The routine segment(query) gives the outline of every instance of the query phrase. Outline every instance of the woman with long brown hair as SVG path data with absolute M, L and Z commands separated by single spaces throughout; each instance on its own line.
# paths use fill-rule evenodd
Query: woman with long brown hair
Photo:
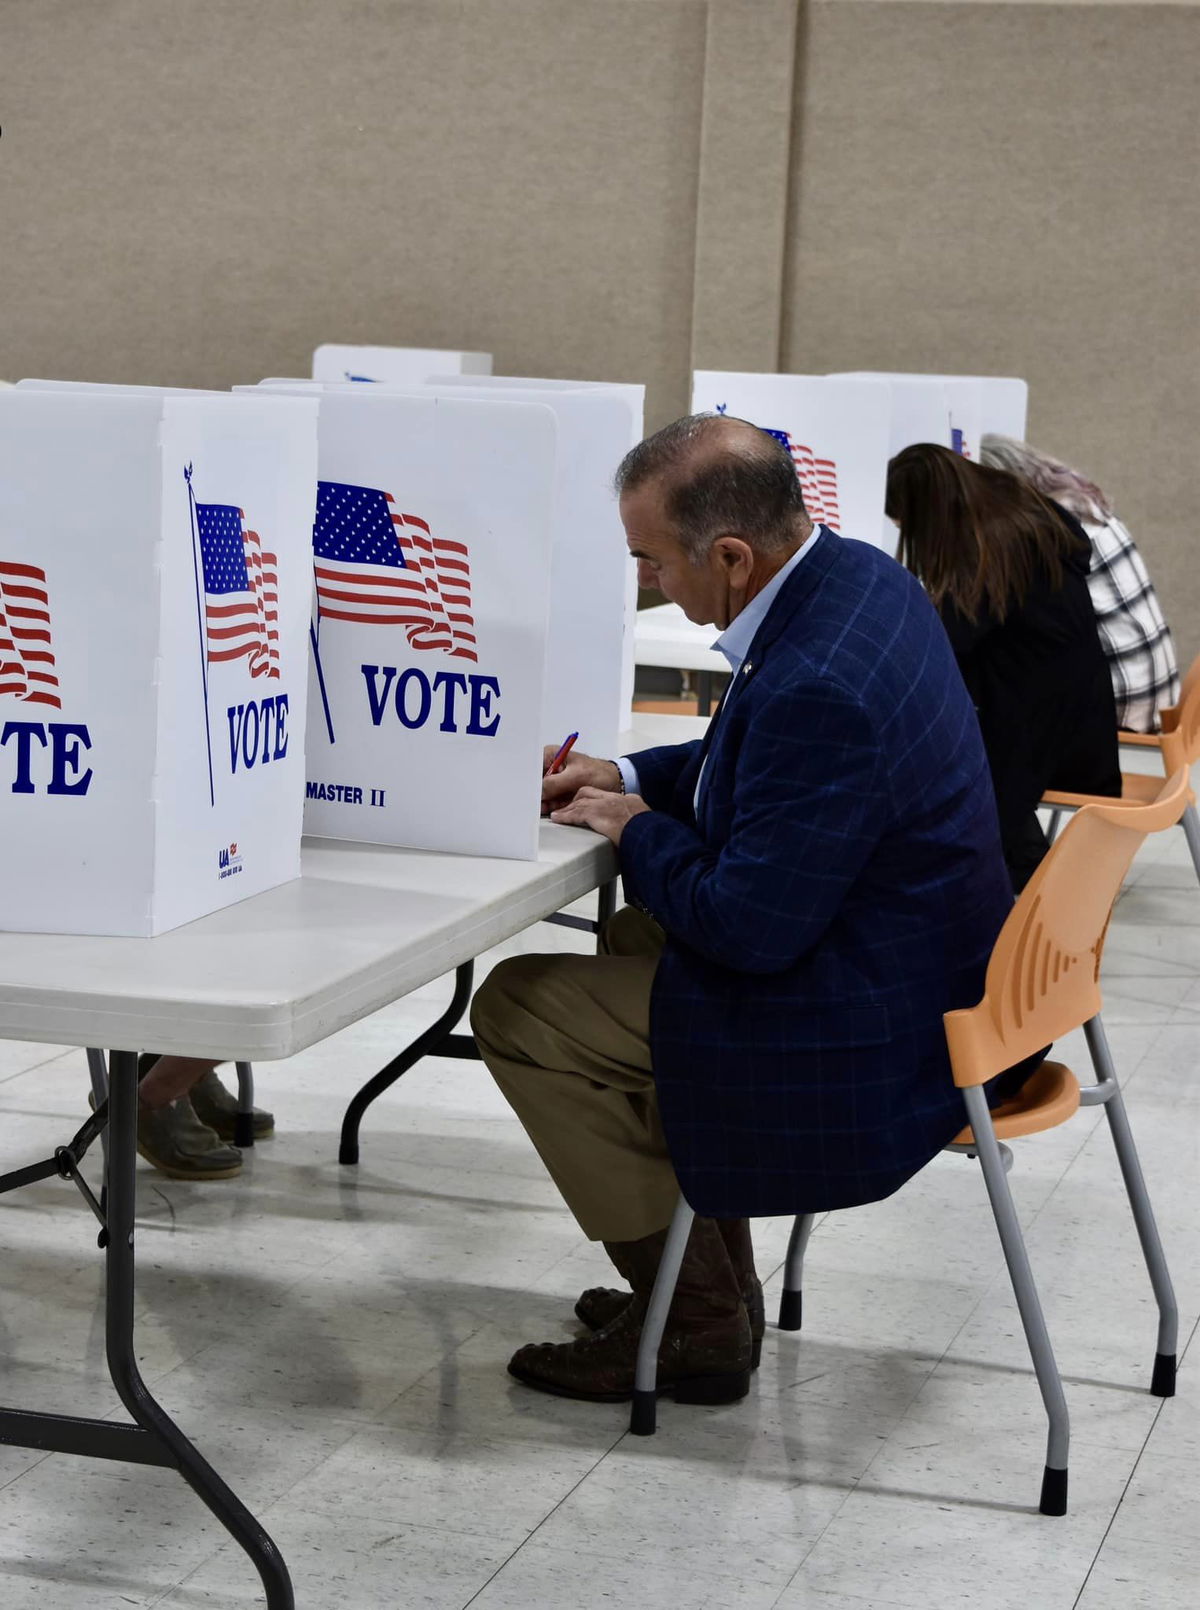
M 1022 888 L 1048 848 L 1035 812 L 1042 793 L 1051 788 L 1110 795 L 1120 794 L 1115 703 L 1087 583 L 1091 544 L 1076 519 L 1014 474 L 981 466 L 936 444 L 917 444 L 902 451 L 889 463 L 886 512 L 900 527 L 899 559 L 921 580 L 941 617 L 979 717 L 997 799 L 1004 852 L 1015 889 Z

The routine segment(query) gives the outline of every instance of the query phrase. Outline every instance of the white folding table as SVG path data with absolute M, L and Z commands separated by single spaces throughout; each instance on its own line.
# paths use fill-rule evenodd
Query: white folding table
M 0 1408 L 0 1443 L 164 1466 L 178 1471 L 251 1557 L 262 1579 L 269 1610 L 293 1610 L 294 1594 L 286 1565 L 270 1536 L 153 1398 L 139 1374 L 133 1347 L 137 1054 L 139 1048 L 225 1060 L 286 1058 L 455 968 L 457 1017 L 470 995 L 469 970 L 474 957 L 599 887 L 609 906 L 617 859 L 607 840 L 585 831 L 543 823 L 536 863 L 429 854 L 331 841 L 306 843 L 300 879 L 153 940 L 0 934 L 0 1038 L 125 1049 L 110 1053 L 108 1113 L 101 1108 L 52 1159 L 5 1176 L 4 1190 L 56 1175 L 75 1180 L 101 1220 L 106 1256 L 106 1348 L 109 1371 L 132 1423 Z M 106 1198 L 96 1202 L 78 1171 L 79 1159 L 108 1121 Z M 410 1061 L 458 1042 L 449 1012 L 406 1053 Z M 391 1064 L 359 1096 L 390 1083 L 404 1068 Z
M 707 718 L 712 706 L 712 675 L 729 673 L 729 664 L 722 654 L 711 647 L 717 628 L 693 624 L 677 605 L 669 603 L 639 611 L 636 618 L 634 656 L 637 665 L 696 671 L 698 675 L 698 716 Z

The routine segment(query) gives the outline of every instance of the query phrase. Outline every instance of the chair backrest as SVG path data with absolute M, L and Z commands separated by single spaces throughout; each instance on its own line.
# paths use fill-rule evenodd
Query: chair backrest
M 1178 768 L 1188 766 L 1200 756 L 1200 655 L 1191 665 L 1183 681 L 1180 702 L 1159 712 L 1162 731 L 1162 750 L 1164 769 L 1170 776 Z
M 986 975 L 984 997 L 977 1006 L 945 1014 L 944 1023 L 955 1082 L 960 1086 L 979 1085 L 1087 1021 L 1100 1010 L 1099 967 L 1109 918 L 1130 863 L 1144 837 L 1177 823 L 1188 801 L 1187 771 L 1181 768 L 1163 783 L 1156 799 L 1142 806 L 1090 804 L 1082 808 L 1056 840 L 1015 904 L 996 941 Z

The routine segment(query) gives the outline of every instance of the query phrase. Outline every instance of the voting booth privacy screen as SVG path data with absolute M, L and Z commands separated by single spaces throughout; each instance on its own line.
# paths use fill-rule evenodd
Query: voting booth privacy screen
M 143 936 L 162 932 L 298 876 L 303 786 L 311 516 L 316 480 L 316 407 L 296 400 L 23 385 L 0 395 L 0 826 L 8 851 L 0 898 L 0 924 L 7 930 Z
M 712 412 L 746 419 L 778 439 L 792 457 L 811 519 L 845 536 L 883 546 L 883 515 L 890 418 L 890 393 L 882 381 L 815 376 L 697 371 L 693 374 L 692 412 Z
M 543 744 L 558 744 L 571 732 L 578 732 L 580 752 L 609 755 L 616 752 L 619 734 L 628 727 L 631 703 L 633 635 L 626 622 L 630 578 L 637 579 L 628 552 L 613 487 L 615 466 L 642 435 L 641 387 L 506 385 L 504 377 L 493 377 L 484 385 L 471 385 L 462 376 L 456 383 L 433 381 L 407 394 L 470 398 L 493 403 L 541 403 L 554 413 L 558 429 L 554 480 L 549 625 L 541 727 Z M 379 386 L 370 395 L 395 394 L 402 388 Z
M 918 442 L 932 442 L 952 449 L 979 462 L 982 435 L 997 432 L 1023 441 L 1025 435 L 1028 394 L 1027 382 L 1016 377 L 987 377 L 864 371 L 847 373 L 837 378 L 874 379 L 888 383 L 891 395 L 890 455 Z
M 543 405 L 399 394 L 375 387 L 343 386 L 318 392 L 319 473 L 316 520 L 311 532 L 313 573 L 305 831 L 318 835 L 425 849 L 535 859 L 540 814 L 541 718 L 547 635 L 556 441 L 555 415 Z
M 449 375 L 434 377 L 432 385 L 483 386 L 490 392 L 513 391 L 602 395 L 621 401 L 627 411 L 629 430 L 625 439 L 619 429 L 605 429 L 604 440 L 591 443 L 579 481 L 559 479 L 574 500 L 588 499 L 588 524 L 604 551 L 586 561 L 590 566 L 606 566 L 602 592 L 604 615 L 601 619 L 599 595 L 588 617 L 586 649 L 594 667 L 605 666 L 591 681 L 581 654 L 572 648 L 572 637 L 566 621 L 578 622 L 585 605 L 579 585 L 590 585 L 591 577 L 575 575 L 569 549 L 582 556 L 580 534 L 562 527 L 562 498 L 556 539 L 551 632 L 545 717 L 549 743 L 565 725 L 567 731 L 579 730 L 581 750 L 610 754 L 618 735 L 628 728 L 633 703 L 638 590 L 636 566 L 629 560 L 613 487 L 615 472 L 622 457 L 643 439 L 645 388 L 643 384 L 530 377 Z M 622 566 L 620 671 L 615 734 L 609 737 L 611 718 L 607 702 L 611 627 L 607 617 L 611 592 L 611 552 L 608 545 L 613 535 L 620 546 Z M 571 457 L 572 448 L 560 440 L 560 454 Z
M 395 347 L 325 344 L 318 347 L 313 354 L 312 378 L 321 381 L 366 383 L 385 381 L 419 383 L 432 376 L 453 374 L 490 375 L 492 367 L 491 353 Z

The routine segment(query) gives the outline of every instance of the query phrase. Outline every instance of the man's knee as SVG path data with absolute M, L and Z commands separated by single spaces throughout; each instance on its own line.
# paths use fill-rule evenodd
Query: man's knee
M 619 909 L 604 927 L 602 938 L 603 953 L 608 955 L 640 958 L 658 956 L 661 952 L 666 938 L 661 926 L 644 912 L 632 906 L 626 906 Z
M 507 958 L 495 966 L 476 992 L 471 1003 L 470 1018 L 472 1030 L 480 1046 L 499 1047 L 509 1045 L 512 1025 L 534 1010 L 540 983 L 544 977 L 547 962 L 553 962 L 553 957 L 532 955 Z

